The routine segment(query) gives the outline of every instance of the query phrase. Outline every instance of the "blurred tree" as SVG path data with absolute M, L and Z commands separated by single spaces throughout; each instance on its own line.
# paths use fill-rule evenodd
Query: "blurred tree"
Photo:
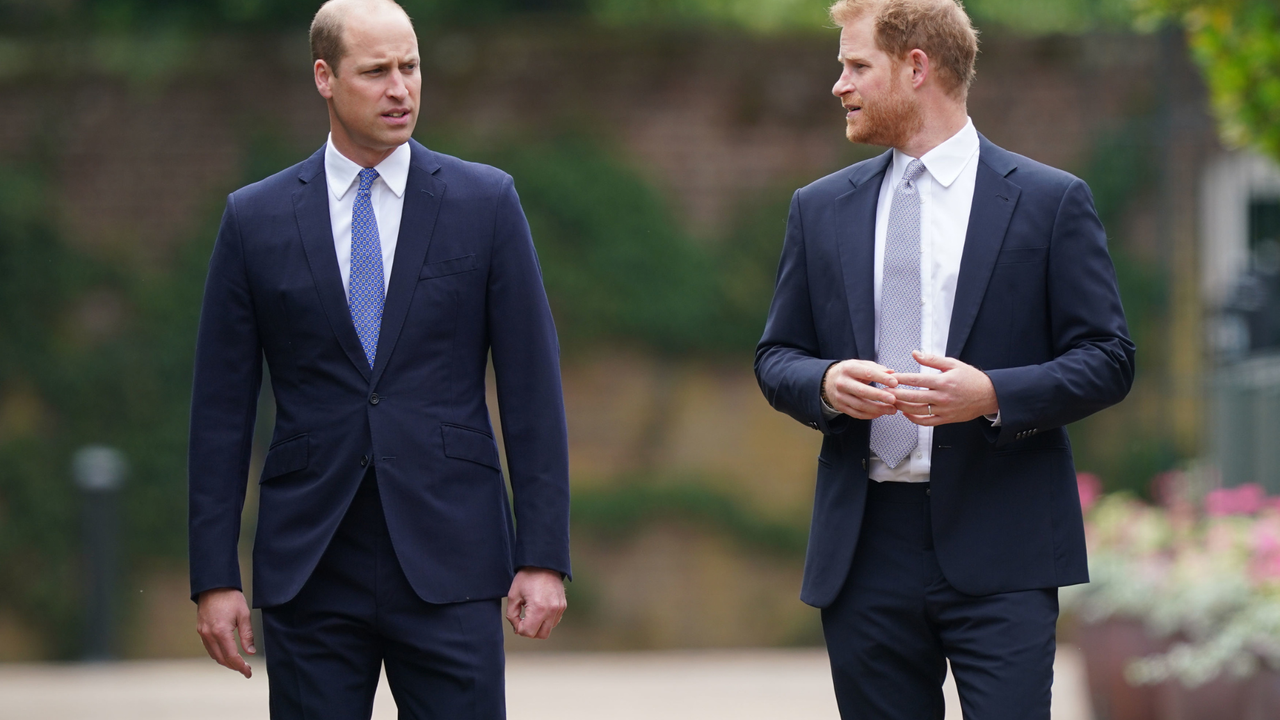
M 1280 0 L 1134 0 L 1145 13 L 1140 20 L 1146 24 L 1169 18 L 1180 21 L 1186 29 L 1193 55 L 1205 76 L 1224 141 L 1233 146 L 1252 146 L 1280 161 Z

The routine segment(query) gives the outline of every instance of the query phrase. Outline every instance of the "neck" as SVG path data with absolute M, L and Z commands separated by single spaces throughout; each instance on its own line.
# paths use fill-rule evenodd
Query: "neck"
M 926 102 L 921 109 L 923 121 L 920 128 L 907 142 L 895 148 L 911 157 L 919 158 L 949 139 L 965 127 L 968 118 L 966 102 L 947 99 L 937 102 Z
M 334 147 L 345 157 L 364 168 L 374 168 L 393 153 L 398 146 L 386 148 L 377 148 L 365 146 L 353 141 L 336 117 L 331 116 L 331 136 Z

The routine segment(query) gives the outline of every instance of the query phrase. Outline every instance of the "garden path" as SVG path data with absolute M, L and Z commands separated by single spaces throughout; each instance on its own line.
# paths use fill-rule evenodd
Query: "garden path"
M 833 720 L 837 718 L 825 653 L 814 649 L 791 650 L 739 650 L 608 653 L 510 653 L 508 664 L 508 703 L 510 720 L 708 720 L 718 718 L 745 720 L 791 718 Z M 147 661 L 100 664 L 0 665 L 0 717 L 51 720 L 261 720 L 267 719 L 267 684 L 261 661 L 254 660 L 258 673 L 249 681 L 203 660 Z M 1093 720 L 1087 706 L 1083 664 L 1077 649 L 1064 645 L 1057 656 L 1052 720 Z M 392 720 L 397 714 L 384 678 L 375 703 L 374 720 Z M 947 678 L 948 720 L 961 718 L 953 683 Z

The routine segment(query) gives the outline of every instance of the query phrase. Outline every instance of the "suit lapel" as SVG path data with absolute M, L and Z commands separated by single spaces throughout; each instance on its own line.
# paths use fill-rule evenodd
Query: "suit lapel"
M 305 185 L 293 194 L 295 215 L 307 259 L 323 308 L 339 343 L 353 364 L 368 381 L 370 369 L 354 327 L 342 282 L 335 249 L 328 203 L 328 191 L 323 170 L 324 147 L 306 162 L 299 177 Z
M 854 189 L 836 199 L 836 238 L 858 359 L 874 360 L 876 356 L 875 338 L 874 278 L 876 213 L 881 182 L 892 158 L 891 151 L 860 165 L 849 177 Z
M 433 174 L 441 167 L 425 147 L 411 140 L 412 160 L 406 185 L 401 223 L 381 323 L 371 386 L 376 386 L 394 349 L 404 323 L 432 237 L 447 185 Z
M 972 205 L 957 283 L 946 351 L 946 356 L 958 358 L 966 343 L 982 302 L 1011 218 L 1020 194 L 1020 188 L 1006 178 L 1017 166 L 1014 156 L 980 136 L 980 153 Z

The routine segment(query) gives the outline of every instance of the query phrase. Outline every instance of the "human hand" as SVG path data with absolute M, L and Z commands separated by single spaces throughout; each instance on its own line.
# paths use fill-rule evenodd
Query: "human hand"
M 252 674 L 252 669 L 236 650 L 236 631 L 241 645 L 248 654 L 256 654 L 249 608 L 242 591 L 232 588 L 221 588 L 202 592 L 198 598 L 197 617 L 197 631 L 210 657 L 223 666 L 239 672 L 249 679 Z
M 896 377 L 900 386 L 892 390 L 896 400 L 896 407 L 913 423 L 924 426 L 934 426 L 968 421 L 978 417 L 997 413 L 999 408 L 996 393 L 988 376 L 980 370 L 957 359 L 914 351 L 913 356 L 920 365 L 940 370 L 939 374 L 911 373 L 897 373 Z
M 846 360 L 830 366 L 823 380 L 823 390 L 832 408 L 846 415 L 859 419 L 868 420 L 898 412 L 895 395 L 890 390 L 874 387 L 871 383 L 879 383 L 887 388 L 895 388 L 899 383 L 893 370 L 873 362 L 861 360 Z
M 527 567 L 518 571 L 512 583 L 508 596 L 506 616 L 517 634 L 529 638 L 546 639 L 559 622 L 567 606 L 563 581 L 559 572 L 547 569 Z

